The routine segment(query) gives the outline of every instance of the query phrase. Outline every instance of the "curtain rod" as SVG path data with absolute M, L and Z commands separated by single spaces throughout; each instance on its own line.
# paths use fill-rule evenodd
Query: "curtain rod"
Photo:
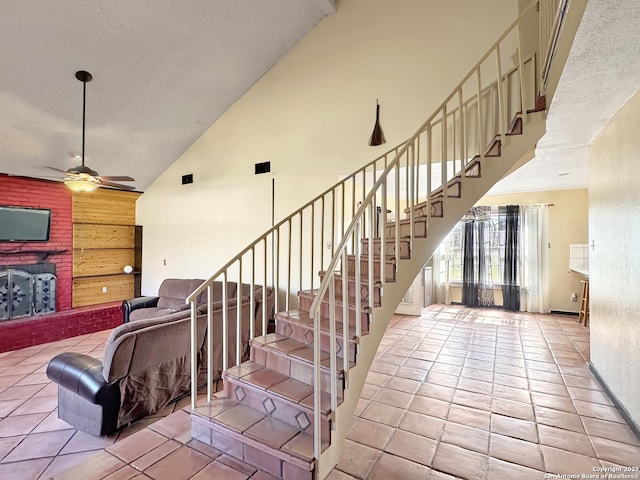
M 529 205 L 532 206 L 547 206 L 552 207 L 556 205 L 553 203 L 525 203 L 521 205 L 525 206 Z M 491 205 L 491 207 L 496 207 L 505 206 L 507 205 Z M 479 207 L 483 205 L 475 205 Z

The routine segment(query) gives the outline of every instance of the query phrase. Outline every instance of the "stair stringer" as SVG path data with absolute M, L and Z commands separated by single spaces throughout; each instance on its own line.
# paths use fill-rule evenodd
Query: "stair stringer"
M 336 464 L 341 453 L 366 378 L 388 324 L 404 295 L 425 264 L 453 227 L 474 204 L 498 181 L 504 177 L 514 164 L 527 162 L 532 158 L 535 145 L 545 132 L 545 112 L 537 112 L 529 115 L 522 135 L 506 137 L 501 156 L 494 158 L 486 158 L 482 166 L 482 177 L 465 179 L 461 198 L 447 198 L 443 218 L 434 217 L 429 219 L 428 234 L 427 238 L 414 238 L 411 250 L 411 258 L 398 260 L 395 282 L 385 282 L 382 289 L 381 306 L 373 308 L 368 334 L 360 338 L 356 365 L 349 370 L 347 377 L 347 387 L 344 391 L 343 402 L 338 407 L 335 413 L 334 429 L 331 438 L 331 443 L 316 462 L 315 479 L 325 478 Z

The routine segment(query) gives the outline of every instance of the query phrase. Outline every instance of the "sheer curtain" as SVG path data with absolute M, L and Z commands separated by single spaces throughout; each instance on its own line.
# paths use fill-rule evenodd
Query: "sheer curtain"
M 521 230 L 520 267 L 520 311 L 546 313 L 550 313 L 549 293 L 549 205 L 523 205 L 521 209 Z
M 449 242 L 445 239 L 433 255 L 434 295 L 434 300 L 438 303 L 447 304 L 447 305 L 451 304 L 449 269 L 449 257 L 450 253 Z

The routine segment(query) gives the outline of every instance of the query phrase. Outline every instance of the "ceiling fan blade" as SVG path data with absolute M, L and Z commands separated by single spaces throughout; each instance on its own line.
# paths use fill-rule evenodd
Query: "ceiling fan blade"
M 66 175 L 68 172 L 65 170 L 64 170 L 49 166 L 44 166 L 44 168 L 46 168 L 59 172 L 64 173 Z
M 123 190 L 133 190 L 136 188 L 132 186 L 115 183 L 108 181 L 104 181 L 103 178 L 105 177 L 101 177 L 102 181 L 101 179 L 100 185 L 104 187 L 111 187 Z
M 103 180 L 110 181 L 135 181 L 135 179 L 129 176 L 101 176 L 99 177 Z

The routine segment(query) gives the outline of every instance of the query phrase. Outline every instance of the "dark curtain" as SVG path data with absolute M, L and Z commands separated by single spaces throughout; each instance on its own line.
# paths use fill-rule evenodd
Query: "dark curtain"
M 518 274 L 517 270 L 518 252 L 519 209 L 519 206 L 509 205 L 504 207 L 505 223 L 505 245 L 504 249 L 505 253 L 503 284 L 502 288 L 503 300 L 503 307 L 509 310 L 518 311 L 520 308 L 520 292 L 518 284 Z
M 489 246 L 489 238 L 491 234 L 491 222 L 489 218 L 491 207 L 473 207 L 465 217 L 463 245 L 463 281 L 462 304 L 473 307 L 482 306 L 494 306 L 493 285 L 491 267 L 491 256 Z
M 474 264 L 474 245 L 475 229 L 474 222 L 469 222 L 464 224 L 463 253 L 463 278 L 462 301 L 463 304 L 469 306 L 478 306 L 478 301 L 477 288 Z

